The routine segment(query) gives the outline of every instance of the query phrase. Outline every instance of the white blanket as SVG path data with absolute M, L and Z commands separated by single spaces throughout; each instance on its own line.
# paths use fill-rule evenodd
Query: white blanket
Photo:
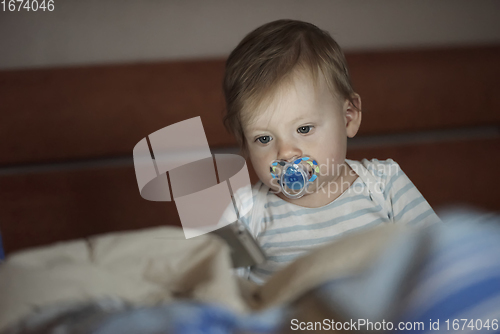
M 264 286 L 257 286 L 247 282 L 241 282 L 231 271 L 230 251 L 223 241 L 212 235 L 206 235 L 186 240 L 181 228 L 165 227 L 116 233 L 42 247 L 12 254 L 0 267 L 0 331 L 40 308 L 62 302 L 86 302 L 107 297 L 116 297 L 138 305 L 152 305 L 183 297 L 206 302 L 217 302 L 237 312 L 245 312 L 290 302 L 313 287 L 333 278 L 344 276 L 363 269 L 373 260 L 402 227 L 384 226 L 348 236 L 330 245 L 323 247 L 296 261 L 276 274 Z

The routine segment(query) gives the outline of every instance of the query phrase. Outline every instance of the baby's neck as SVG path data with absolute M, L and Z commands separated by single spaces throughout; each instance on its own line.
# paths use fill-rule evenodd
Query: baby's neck
M 357 178 L 358 176 L 350 167 L 347 163 L 343 162 L 341 176 L 334 182 L 338 185 L 335 187 L 327 187 L 330 189 L 319 189 L 313 193 L 305 196 L 298 199 L 290 199 L 285 196 L 280 192 L 277 196 L 286 201 L 299 206 L 310 208 L 316 208 L 324 206 L 332 202 L 348 189 Z M 329 191 L 333 188 L 338 190 L 335 192 Z

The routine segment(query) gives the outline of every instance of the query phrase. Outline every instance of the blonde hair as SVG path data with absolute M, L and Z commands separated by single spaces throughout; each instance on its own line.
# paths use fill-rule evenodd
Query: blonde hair
M 245 119 L 242 118 L 244 110 L 254 109 L 265 100 L 270 98 L 282 84 L 290 80 L 293 73 L 299 69 L 307 70 L 313 79 L 317 79 L 319 70 L 324 77 L 332 94 L 337 94 L 353 103 L 352 97 L 354 93 L 349 75 L 345 58 L 341 49 L 329 33 L 310 23 L 294 20 L 283 19 L 264 24 L 248 34 L 231 53 L 226 62 L 223 88 L 226 105 L 226 113 L 223 119 L 226 129 L 235 136 L 242 151 L 246 155 L 248 151 L 243 129 L 243 123 L 252 117 L 251 113 L 246 113 Z

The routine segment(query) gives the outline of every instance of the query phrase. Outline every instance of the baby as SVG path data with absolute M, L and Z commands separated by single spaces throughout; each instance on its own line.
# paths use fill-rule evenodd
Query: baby
M 439 218 L 420 193 L 392 159 L 381 161 L 376 159 L 357 161 L 346 159 L 347 139 L 355 136 L 360 126 L 362 117 L 360 96 L 353 91 L 345 59 L 341 49 L 328 33 L 311 24 L 293 20 L 278 20 L 261 26 L 246 36 L 232 52 L 227 60 L 224 81 L 224 90 L 227 112 L 224 118 L 225 127 L 235 135 L 244 156 L 249 159 L 260 181 L 253 186 L 253 211 L 241 219 L 266 253 L 267 261 L 259 266 L 237 270 L 239 274 L 258 283 L 263 283 L 277 270 L 314 248 L 332 241 L 347 233 L 387 223 L 419 225 L 440 222 Z M 290 167 L 295 171 L 303 170 L 304 180 L 293 179 L 298 187 L 285 183 L 281 176 Z

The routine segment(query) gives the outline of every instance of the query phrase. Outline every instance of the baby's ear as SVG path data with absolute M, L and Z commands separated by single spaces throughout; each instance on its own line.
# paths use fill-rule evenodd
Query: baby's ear
M 361 110 L 361 99 L 358 93 L 354 93 L 351 98 L 352 102 L 346 99 L 345 107 L 345 111 L 346 129 L 347 135 L 350 139 L 354 137 L 358 131 L 360 126 L 362 117 Z

